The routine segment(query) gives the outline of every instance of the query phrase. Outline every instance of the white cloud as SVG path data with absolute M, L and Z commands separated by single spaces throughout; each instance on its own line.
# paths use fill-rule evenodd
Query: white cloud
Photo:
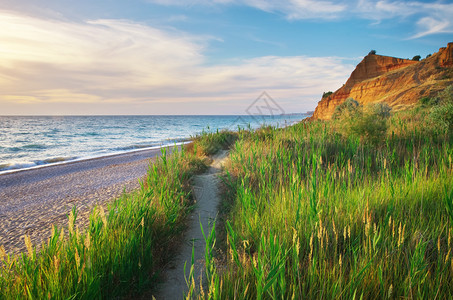
M 342 4 L 338 4 L 333 1 L 300 0 L 288 0 L 284 1 L 268 0 L 147 0 L 148 2 L 163 5 L 173 5 L 187 7 L 199 5 L 207 6 L 224 5 L 244 5 L 268 12 L 279 13 L 283 14 L 287 19 L 328 19 L 337 17 L 338 13 L 345 11 L 346 5 Z
M 255 8 L 266 12 L 283 14 L 288 20 L 330 20 L 345 19 L 355 17 L 371 20 L 378 24 L 383 20 L 396 19 L 399 21 L 413 17 L 416 21 L 408 21 L 413 23 L 415 33 L 409 38 L 417 38 L 433 34 L 453 32 L 453 3 L 447 3 L 443 1 L 438 1 L 429 3 L 416 1 L 361 0 L 326 1 L 304 0 L 204 0 L 146 0 L 149 2 L 164 5 L 190 6 L 199 5 L 210 6 L 221 5 L 243 5 Z
M 414 18 L 414 30 L 416 33 L 411 36 L 412 39 L 434 34 L 445 33 L 449 33 L 453 32 L 453 23 L 452 19 L 453 13 L 453 3 L 437 2 L 429 3 L 414 1 L 394 1 L 380 0 L 376 1 L 372 0 L 359 0 L 354 11 L 357 16 L 367 19 L 374 20 L 379 22 L 388 19 L 393 19 L 404 20 L 410 18 Z
M 341 86 L 354 67 L 340 58 L 330 57 L 283 57 L 269 56 L 231 62 L 220 65 L 207 65 L 204 52 L 211 38 L 189 35 L 185 33 L 162 30 L 125 20 L 93 20 L 81 23 L 58 20 L 41 19 L 0 11 L 0 91 L 1 114 L 22 113 L 40 113 L 54 109 L 55 113 L 72 113 L 77 105 L 85 108 L 84 112 L 101 113 L 215 113 L 241 113 L 264 89 L 277 98 L 287 101 L 286 111 L 313 109 L 322 91 Z M 64 103 L 71 107 L 71 111 L 65 111 Z

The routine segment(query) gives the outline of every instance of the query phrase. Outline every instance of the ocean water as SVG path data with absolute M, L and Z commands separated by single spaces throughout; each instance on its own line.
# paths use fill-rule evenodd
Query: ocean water
M 212 131 L 224 129 L 237 130 L 238 126 L 244 128 L 257 128 L 263 125 L 286 126 L 304 119 L 308 115 L 300 114 L 294 115 L 250 116 L 128 116 L 0 116 L 0 174 L 8 171 L 64 162 L 116 154 L 142 149 L 178 144 L 186 141 L 203 131 Z

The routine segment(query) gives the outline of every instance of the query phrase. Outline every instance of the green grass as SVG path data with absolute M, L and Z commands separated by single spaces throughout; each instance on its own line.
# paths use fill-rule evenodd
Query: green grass
M 159 280 L 158 275 L 163 263 L 167 262 L 178 237 L 184 227 L 184 219 L 191 207 L 191 196 L 190 180 L 193 174 L 205 170 L 206 166 L 195 154 L 188 153 L 183 147 L 182 151 L 174 150 L 170 155 L 164 150 L 161 158 L 149 168 L 148 175 L 138 191 L 123 196 L 110 205 L 106 211 L 99 206 L 92 212 L 88 228 L 82 232 L 74 226 L 77 213 L 75 208 L 69 215 L 69 225 L 65 228 L 54 228 L 52 235 L 47 244 L 43 244 L 39 253 L 26 237 L 28 252 L 17 256 L 6 255 L 0 247 L 0 299 L 96 299 L 105 298 L 109 299 L 121 296 L 133 296 L 141 291 L 154 288 Z
M 191 207 L 191 179 L 193 175 L 206 169 L 204 154 L 209 155 L 230 147 L 230 161 L 225 167 L 223 212 L 217 231 L 204 229 L 206 245 L 206 271 L 204 288 L 196 289 L 193 277 L 186 280 L 190 283 L 190 298 L 213 299 L 289 299 L 312 298 L 364 299 L 425 298 L 451 299 L 453 276 L 452 232 L 453 228 L 453 158 L 450 102 L 431 107 L 419 105 L 413 109 L 396 113 L 381 122 L 378 135 L 366 122 L 359 123 L 360 129 L 344 133 L 341 121 L 301 123 L 284 129 L 265 127 L 255 130 L 203 132 L 188 149 L 163 155 L 150 169 L 140 190 L 117 199 L 106 211 L 99 207 L 92 212 L 88 229 L 83 230 L 73 227 L 77 213 L 74 208 L 66 228 L 54 228 L 52 238 L 37 251 L 26 237 L 28 252 L 17 256 L 6 255 L 0 246 L 0 299 L 64 299 L 132 298 L 142 291 L 156 288 L 161 268 L 168 261 L 184 227 L 184 220 Z M 436 120 L 440 108 L 449 113 Z
M 239 133 L 225 130 L 212 132 L 208 130 L 204 130 L 200 135 L 193 137 L 195 150 L 197 150 L 207 155 L 211 155 L 216 153 L 220 150 L 224 149 L 228 149 L 237 139 L 238 135 L 242 131 L 239 127 Z
M 304 298 L 347 299 L 388 299 L 403 298 L 452 299 L 453 255 L 452 250 L 453 218 L 452 133 L 423 123 L 429 111 L 419 108 L 394 114 L 387 122 L 388 130 L 375 145 L 356 135 L 343 135 L 334 121 L 303 123 L 284 129 L 264 128 L 254 132 L 241 132 L 230 153 L 230 161 L 225 170 L 227 217 L 220 231 L 227 235 L 217 258 L 208 255 L 207 283 L 194 297 L 205 299 L 300 299 Z M 216 238 L 211 236 L 207 241 L 207 252 L 212 253 Z

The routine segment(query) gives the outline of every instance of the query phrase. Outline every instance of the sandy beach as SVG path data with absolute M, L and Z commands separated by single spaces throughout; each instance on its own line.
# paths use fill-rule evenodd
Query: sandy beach
M 68 214 L 75 205 L 78 210 L 78 227 L 86 223 L 91 209 L 94 205 L 103 204 L 121 195 L 124 191 L 129 192 L 139 187 L 138 179 L 145 176 L 150 162 L 162 153 L 160 149 L 150 149 L 104 157 L 72 162 L 64 164 L 20 171 L 0 175 L 0 244 L 10 253 L 17 253 L 25 249 L 23 235 L 28 234 L 35 245 L 39 245 L 49 237 L 52 224 L 66 224 Z

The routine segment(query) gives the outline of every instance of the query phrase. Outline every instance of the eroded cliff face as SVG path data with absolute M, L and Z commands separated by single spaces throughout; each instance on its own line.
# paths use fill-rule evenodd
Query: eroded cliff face
M 329 96 L 322 99 L 318 104 L 312 118 L 315 119 L 330 119 L 336 107 L 350 97 L 362 104 L 378 102 L 385 102 L 395 109 L 406 107 L 415 103 L 422 97 L 429 97 L 433 96 L 448 85 L 453 83 L 453 43 L 449 43 L 447 47 L 438 49 L 439 51 L 430 57 L 419 62 L 410 60 L 378 55 L 369 54 L 359 63 L 345 84 L 335 92 Z

